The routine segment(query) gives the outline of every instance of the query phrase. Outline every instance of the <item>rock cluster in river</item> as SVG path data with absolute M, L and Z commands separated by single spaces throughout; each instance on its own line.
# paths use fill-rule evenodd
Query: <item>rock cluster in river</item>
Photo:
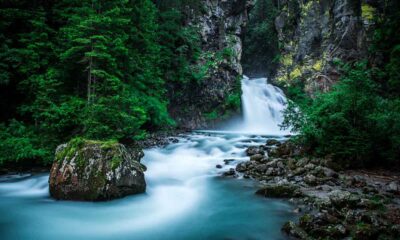
M 136 141 L 132 144 L 128 145 L 128 151 L 132 148 L 133 148 L 133 152 L 137 151 L 135 149 L 139 148 L 143 149 L 155 147 L 164 147 L 168 145 L 168 144 L 180 142 L 177 136 L 182 133 L 185 133 L 185 131 L 174 130 L 172 131 L 161 131 L 147 134 L 146 138 L 138 141 Z
M 275 140 L 268 140 L 266 144 L 259 146 L 251 146 L 245 151 L 250 160 L 240 163 L 236 166 L 236 171 L 245 177 L 259 180 L 261 185 L 256 194 L 266 197 L 281 198 L 288 198 L 299 207 L 295 211 L 304 213 L 297 223 L 288 221 L 283 227 L 283 231 L 296 239 L 400 239 L 400 178 L 381 177 L 366 173 L 354 171 L 338 172 L 328 167 L 332 165 L 329 159 L 309 157 L 305 157 L 301 149 L 290 141 L 282 142 Z M 238 174 L 231 170 L 224 174 L 230 176 Z
M 57 199 L 95 201 L 106 200 L 123 197 L 127 195 L 141 193 L 145 192 L 146 186 L 144 175 L 145 166 L 138 161 L 143 157 L 143 152 L 139 149 L 131 149 L 128 151 L 125 146 L 116 142 L 105 142 L 74 139 L 68 143 L 58 146 L 56 151 L 55 160 L 50 171 L 49 185 L 50 195 Z

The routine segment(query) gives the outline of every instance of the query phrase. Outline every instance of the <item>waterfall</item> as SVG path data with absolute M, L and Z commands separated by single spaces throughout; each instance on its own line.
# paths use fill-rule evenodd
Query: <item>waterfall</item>
M 241 84 L 242 90 L 242 111 L 243 113 L 242 120 L 233 124 L 228 124 L 223 130 L 232 132 L 262 135 L 282 135 L 289 134 L 290 131 L 281 130 L 280 125 L 283 120 L 283 115 L 282 111 L 285 109 L 287 101 L 285 95 L 281 89 L 268 83 L 267 78 L 259 78 L 251 79 L 245 76 L 244 77 Z
M 242 82 L 242 99 L 243 123 L 241 131 L 252 133 L 269 134 L 283 134 L 287 132 L 282 131 L 279 126 L 283 120 L 282 112 L 285 108 L 286 102 L 286 97 L 281 89 L 268 83 L 266 78 L 249 79 L 245 76 Z

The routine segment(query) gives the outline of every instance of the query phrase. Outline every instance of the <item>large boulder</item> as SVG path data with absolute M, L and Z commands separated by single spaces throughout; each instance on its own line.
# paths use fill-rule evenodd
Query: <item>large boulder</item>
M 124 145 L 111 141 L 106 142 L 77 139 L 73 139 L 69 143 L 58 146 L 56 150 L 55 159 L 51 169 L 49 181 L 50 189 L 50 195 L 56 199 L 94 201 L 107 200 L 123 197 L 127 195 L 141 193 L 145 192 L 146 186 L 144 175 L 145 166 L 139 162 L 140 158 L 145 154 L 139 149 L 133 149 L 128 151 Z

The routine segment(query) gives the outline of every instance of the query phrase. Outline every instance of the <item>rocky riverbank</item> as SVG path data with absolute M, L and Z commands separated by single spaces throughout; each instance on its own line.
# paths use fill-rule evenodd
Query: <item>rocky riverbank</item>
M 266 197 L 279 198 L 287 198 L 297 206 L 296 212 L 300 215 L 298 222 L 288 222 L 281 229 L 289 235 L 297 239 L 400 239 L 400 174 L 381 171 L 342 171 L 338 172 L 332 169 L 333 165 L 331 159 L 305 157 L 302 150 L 290 141 L 269 140 L 263 145 L 249 147 L 246 152 L 250 159 L 237 165 L 236 172 L 232 169 L 224 175 L 234 175 L 258 180 L 261 186 L 256 194 Z
M 148 134 L 148 136 L 144 139 L 136 142 L 132 144 L 126 144 L 130 147 L 138 147 L 143 149 L 147 148 L 156 147 L 163 147 L 171 143 L 175 143 L 179 141 L 177 137 L 178 135 L 189 132 L 186 130 L 171 130 L 169 131 L 157 132 Z

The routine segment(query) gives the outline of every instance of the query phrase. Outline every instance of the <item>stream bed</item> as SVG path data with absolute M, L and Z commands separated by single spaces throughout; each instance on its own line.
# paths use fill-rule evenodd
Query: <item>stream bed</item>
M 243 179 L 240 175 L 237 179 L 230 177 L 221 177 L 222 173 L 232 168 L 241 161 L 246 161 L 245 151 L 246 147 L 264 142 L 269 137 L 253 136 L 238 134 L 193 132 L 195 133 L 179 136 L 179 143 L 173 143 L 163 148 L 154 148 L 145 150 L 145 156 L 142 162 L 149 168 L 146 172 L 147 190 L 146 194 L 132 196 L 112 201 L 90 203 L 86 202 L 56 201 L 50 198 L 48 191 L 48 175 L 25 175 L 5 176 L 0 179 L 0 227 L 1 239 L 169 239 L 269 239 L 273 240 L 286 239 L 280 230 L 283 223 L 294 218 L 292 205 L 282 200 L 262 198 L 254 194 L 257 184 L 251 180 Z M 218 163 L 223 168 L 215 168 Z

